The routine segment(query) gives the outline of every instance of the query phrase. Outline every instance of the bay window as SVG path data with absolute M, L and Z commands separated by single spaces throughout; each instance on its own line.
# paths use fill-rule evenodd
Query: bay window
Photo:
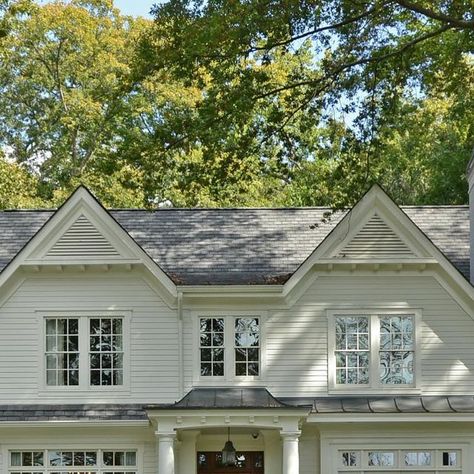
M 339 389 L 346 387 L 353 389 L 386 389 L 390 387 L 403 387 L 414 388 L 416 384 L 416 328 L 417 314 L 413 312 L 398 312 L 394 313 L 378 312 L 348 312 L 330 311 L 329 316 L 329 380 L 330 388 Z

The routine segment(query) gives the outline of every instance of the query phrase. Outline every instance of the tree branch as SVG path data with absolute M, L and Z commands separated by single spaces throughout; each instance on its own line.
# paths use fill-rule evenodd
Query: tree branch
M 334 24 L 321 27 L 308 31 L 299 35 L 293 36 L 285 40 L 269 44 L 259 47 L 252 47 L 240 54 L 249 54 L 253 52 L 260 51 L 268 51 L 277 47 L 285 46 L 294 42 L 315 34 L 334 29 L 337 29 L 355 22 L 368 17 L 375 12 L 388 3 L 389 2 L 384 2 L 382 5 L 374 7 L 366 11 L 359 15 L 346 19 Z
M 442 13 L 434 11 L 430 9 L 417 4 L 409 0 L 394 0 L 394 2 L 403 7 L 414 12 L 418 13 L 430 18 L 446 23 L 452 27 L 461 28 L 474 29 L 474 20 L 465 20 L 451 17 Z
M 415 45 L 428 39 L 437 36 L 450 29 L 455 28 L 451 25 L 447 24 L 440 28 L 420 36 L 408 42 L 400 48 L 389 53 L 379 56 L 372 56 L 368 58 L 363 58 L 349 63 L 343 64 L 328 73 L 323 77 L 313 80 L 302 81 L 289 84 L 253 97 L 254 100 L 262 99 L 280 92 L 304 86 L 310 86 L 335 77 L 347 70 L 360 65 L 380 62 L 390 58 L 401 54 Z

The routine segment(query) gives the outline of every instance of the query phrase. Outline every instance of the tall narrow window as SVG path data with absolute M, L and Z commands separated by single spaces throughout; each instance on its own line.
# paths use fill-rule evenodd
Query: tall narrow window
M 79 385 L 79 323 L 77 318 L 48 318 L 45 320 L 46 348 L 46 382 L 48 386 L 74 386 Z
M 370 353 L 369 344 L 369 318 L 366 316 L 338 316 L 335 323 L 336 331 L 336 349 L 335 353 L 336 363 L 336 384 L 369 384 Z
M 413 367 L 414 357 L 414 321 L 412 315 L 388 315 L 386 316 L 380 316 L 380 380 L 382 384 L 412 384 L 414 381 L 414 371 Z
M 89 335 L 90 343 L 89 355 L 90 365 L 90 384 L 106 386 L 109 385 L 123 385 L 123 323 L 122 318 L 117 318 L 103 317 L 101 318 L 91 318 Z
M 260 330 L 258 318 L 235 318 L 235 376 L 258 376 L 260 371 Z
M 201 376 L 224 376 L 224 318 L 200 318 L 200 372 Z

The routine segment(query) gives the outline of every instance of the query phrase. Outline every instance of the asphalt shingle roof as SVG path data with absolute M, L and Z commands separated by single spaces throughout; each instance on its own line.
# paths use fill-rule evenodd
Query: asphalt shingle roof
M 97 404 L 81 405 L 69 404 L 71 405 L 0 405 L 0 422 L 37 421 L 74 421 L 79 420 L 83 421 L 92 420 L 137 421 L 147 421 L 148 418 L 142 405 L 129 404 L 125 405 L 101 405 Z
M 111 210 L 111 214 L 132 237 L 177 284 L 262 284 L 283 283 L 315 249 L 343 217 L 343 212 L 333 214 L 327 220 L 328 208 L 260 209 L 161 209 L 153 211 L 141 210 Z M 427 236 L 450 260 L 465 277 L 469 279 L 469 206 L 416 206 L 401 208 Z M 52 215 L 53 211 L 20 211 L 0 211 L 0 270 L 4 268 Z

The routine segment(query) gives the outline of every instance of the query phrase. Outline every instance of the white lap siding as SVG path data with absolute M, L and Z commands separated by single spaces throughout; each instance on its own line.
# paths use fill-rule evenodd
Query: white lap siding
M 318 277 L 292 308 L 282 310 L 263 307 L 262 312 L 266 314 L 266 322 L 263 328 L 266 365 L 263 378 L 251 382 L 235 380 L 228 382 L 233 385 L 265 385 L 276 396 L 323 396 L 327 395 L 328 365 L 327 357 L 328 345 L 328 309 L 345 308 L 348 312 L 372 308 L 396 308 L 420 310 L 422 318 L 421 327 L 421 347 L 416 347 L 416 357 L 422 357 L 422 381 L 420 385 L 423 395 L 452 394 L 472 394 L 474 388 L 474 321 L 456 302 L 434 277 L 426 275 L 352 275 L 323 275 Z M 206 314 L 206 309 L 185 312 L 185 388 L 190 389 L 193 384 L 193 369 L 196 358 L 195 349 L 197 335 L 193 331 L 192 320 L 200 314 Z M 239 306 L 224 306 L 218 310 L 213 306 L 213 312 L 220 311 L 224 316 L 227 312 L 238 313 Z M 245 305 L 247 311 L 253 310 Z
M 0 473 L 9 473 L 10 451 L 40 451 L 44 450 L 61 451 L 83 451 L 114 450 L 135 451 L 137 455 L 137 471 L 141 474 L 156 474 L 156 467 L 154 457 L 155 453 L 154 434 L 152 429 L 138 427 L 134 428 L 111 427 L 105 428 L 94 427 L 80 428 L 76 427 L 62 428 L 56 426 L 47 428 L 0 428 L 0 450 L 1 454 Z
M 434 278 L 427 276 L 356 276 L 322 276 L 316 280 L 294 307 L 286 311 L 273 311 L 267 322 L 266 332 L 267 362 L 267 378 L 269 390 L 277 396 L 295 396 L 316 395 L 323 396 L 327 394 L 327 309 L 345 307 L 362 309 L 370 307 L 420 309 L 422 314 L 421 333 L 422 347 L 416 349 L 416 357 L 422 357 L 422 382 L 420 386 L 424 395 L 447 394 L 471 394 L 474 388 L 474 321 L 459 306 L 447 292 Z
M 59 403 L 63 401 L 69 403 L 149 403 L 172 402 L 178 398 L 178 336 L 176 311 L 169 308 L 158 295 L 141 277 L 139 273 L 131 272 L 117 275 L 112 273 L 102 275 L 92 274 L 52 276 L 45 275 L 26 279 L 0 309 L 0 403 Z M 83 312 L 91 316 L 106 311 L 119 315 L 125 312 L 130 319 L 129 361 L 130 384 L 124 390 L 119 386 L 78 391 L 76 387 L 61 387 L 62 391 L 42 386 L 41 360 L 43 356 L 44 343 L 40 335 L 43 315 L 72 314 L 76 311 Z
M 474 429 L 471 423 L 427 423 L 403 424 L 393 422 L 389 428 L 387 424 L 375 423 L 369 425 L 354 423 L 348 424 L 320 425 L 321 437 L 321 472 L 325 474 L 353 473 L 364 474 L 368 472 L 384 473 L 416 474 L 423 472 L 430 474 L 448 473 L 457 474 L 472 474 L 474 464 Z M 394 466 L 367 466 L 368 455 L 373 452 L 393 453 Z M 430 453 L 431 458 L 430 466 L 409 466 L 405 461 L 405 454 L 417 452 Z M 352 467 L 343 467 L 341 460 L 342 452 L 350 452 L 357 453 L 357 465 Z M 442 457 L 442 452 L 457 452 L 457 465 L 451 466 L 443 466 Z

